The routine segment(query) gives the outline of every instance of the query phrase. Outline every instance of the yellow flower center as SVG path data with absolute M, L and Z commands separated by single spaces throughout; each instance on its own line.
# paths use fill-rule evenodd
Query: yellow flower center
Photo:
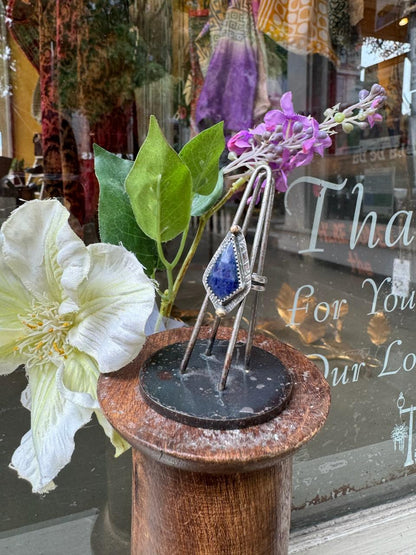
M 30 313 L 23 315 L 19 315 L 19 319 L 24 327 L 25 334 L 20 338 L 15 350 L 26 357 L 26 367 L 30 368 L 37 364 L 42 364 L 52 362 L 59 365 L 59 358 L 68 356 L 72 348 L 66 341 L 67 334 L 73 323 L 67 315 L 63 316 L 58 313 L 59 306 L 59 302 L 52 302 L 48 300 L 44 302 L 33 301 Z

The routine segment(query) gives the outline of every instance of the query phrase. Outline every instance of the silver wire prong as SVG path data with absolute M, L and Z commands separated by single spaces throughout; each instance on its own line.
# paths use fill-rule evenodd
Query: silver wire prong
M 247 294 L 253 289 L 254 294 L 245 351 L 244 368 L 249 369 L 250 360 L 257 317 L 258 293 L 264 291 L 267 280 L 263 272 L 274 197 L 274 182 L 272 172 L 269 166 L 263 165 L 255 169 L 244 192 L 230 229 L 205 271 L 203 280 L 207 293 L 202 305 L 193 331 L 180 367 L 181 373 L 185 372 L 199 333 L 207 307 L 208 299 L 212 301 L 216 314 L 205 354 L 211 356 L 222 317 L 238 306 L 230 340 L 228 346 L 218 387 L 220 391 L 225 389 L 244 310 Z M 259 216 L 250 255 L 248 255 L 245 239 L 249 223 L 262 188 L 264 188 Z M 229 287 L 231 272 L 231 283 L 236 282 L 235 287 Z M 235 277 L 232 268 L 233 263 L 235 269 L 238 265 Z M 239 221 L 245 216 L 241 227 Z M 230 264 L 228 257 L 231 257 L 231 271 Z M 224 271 L 226 277 L 222 277 Z
M 217 333 L 221 321 L 221 317 L 217 314 L 215 318 L 214 322 L 208 342 L 207 347 L 205 353 L 206 356 L 211 356 L 213 347 Z
M 180 372 L 183 373 L 185 372 L 187 367 L 195 344 L 200 330 L 207 307 L 209 298 L 207 293 L 203 302 L 200 310 L 190 339 L 186 350 L 180 366 Z

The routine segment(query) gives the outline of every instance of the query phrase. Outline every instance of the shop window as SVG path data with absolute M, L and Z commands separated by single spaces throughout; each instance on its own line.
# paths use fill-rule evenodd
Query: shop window
M 360 91 L 378 81 L 388 92 L 382 120 L 369 127 L 338 135 L 326 155 L 290 175 L 288 191 L 277 199 L 271 230 L 266 267 L 269 282 L 260 313 L 259 330 L 291 344 L 314 360 L 332 387 L 332 407 L 325 429 L 296 456 L 294 471 L 293 526 L 315 522 L 416 491 L 416 453 L 415 430 L 416 392 L 412 386 L 416 374 L 415 325 L 415 176 L 416 118 L 414 104 L 416 61 L 414 54 L 416 15 L 403 4 L 376 0 L 290 0 L 286 2 L 239 0 L 156 0 L 38 1 L 12 0 L 0 5 L 0 216 L 2 220 L 23 199 L 61 197 L 72 213 L 72 225 L 86 241 L 97 241 L 96 215 L 99 190 L 94 173 L 93 142 L 124 158 L 133 159 L 146 135 L 150 114 L 154 114 L 169 141 L 178 151 L 189 138 L 213 123 L 223 120 L 226 136 L 255 125 L 271 108 L 278 108 L 282 94 L 291 89 L 295 110 L 322 120 L 325 108 L 355 102 Z M 80 432 L 78 455 L 48 500 L 32 499 L 29 489 L 7 470 L 6 496 L 19 490 L 18 504 L 34 506 L 34 511 L 13 510 L 4 525 L 7 530 L 51 517 L 45 503 L 52 503 L 59 515 L 104 504 L 108 496 L 119 496 L 103 476 L 106 470 L 114 477 L 111 459 L 104 456 L 104 437 L 96 440 L 91 428 Z M 199 307 L 201 290 L 194 285 L 229 220 L 232 203 L 213 224 L 177 303 L 183 317 Z M 19 405 L 19 377 L 11 377 L 3 392 L 13 391 L 15 401 L 5 403 L 9 416 L 15 408 L 21 419 L 27 418 Z M 4 469 L 20 435 L 20 424 L 7 432 L 7 449 L 2 465 Z M 87 458 L 90 471 L 79 470 Z M 127 521 L 129 509 L 121 511 Z

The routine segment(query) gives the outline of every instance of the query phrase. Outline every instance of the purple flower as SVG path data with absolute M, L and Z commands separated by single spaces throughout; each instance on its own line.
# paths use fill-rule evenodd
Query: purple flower
M 264 135 L 269 132 L 268 131 L 264 122 L 262 122 L 253 129 L 251 130 L 253 134 L 253 135 L 257 135 L 260 136 Z
M 286 119 L 284 114 L 281 110 L 272 110 L 266 113 L 264 119 L 264 125 L 266 130 L 271 132 L 275 131 L 276 127 L 285 123 Z
M 296 168 L 307 164 L 313 159 L 313 153 L 312 151 L 305 153 L 300 150 L 293 152 L 288 149 L 283 149 L 283 150 L 279 158 L 269 164 L 272 170 L 275 180 L 275 186 L 278 191 L 283 192 L 287 190 L 287 175 Z
M 301 124 L 303 129 L 307 129 L 311 124 L 310 118 L 298 114 L 294 111 L 292 99 L 292 92 L 289 91 L 283 94 L 280 101 L 281 110 L 272 110 L 266 113 L 264 120 L 267 131 L 274 132 L 277 126 L 282 126 L 282 132 L 285 137 L 293 132 L 293 128 L 296 124 L 295 130 Z
M 370 127 L 374 126 L 376 122 L 382 121 L 383 119 L 382 115 L 376 112 L 376 110 L 381 108 L 386 100 L 384 88 L 377 84 L 374 84 L 371 89 L 371 93 L 376 94 L 375 98 L 371 102 L 370 108 L 367 113 L 368 115 L 367 119 Z
M 377 96 L 371 103 L 371 109 L 376 109 L 381 107 L 384 101 L 384 97 L 382 96 Z
M 370 91 L 362 90 L 359 94 L 359 102 L 341 111 L 338 104 L 332 108 L 328 108 L 324 113 L 326 118 L 321 124 L 311 116 L 304 116 L 296 113 L 293 106 L 292 95 L 290 91 L 282 95 L 280 102 L 280 109 L 271 110 L 265 114 L 264 121 L 253 129 L 241 131 L 231 138 L 227 146 L 236 155 L 231 163 L 225 168 L 224 173 L 234 172 L 243 169 L 243 173 L 249 173 L 254 168 L 261 164 L 268 164 L 272 170 L 276 183 L 276 190 L 284 192 L 287 188 L 287 182 L 288 176 L 295 168 L 309 164 L 316 154 L 324 156 L 325 151 L 332 143 L 331 135 L 335 133 L 336 127 L 341 126 L 345 132 L 350 132 L 354 124 L 359 128 L 369 125 L 373 127 L 377 122 L 382 121 L 382 116 L 377 112 L 386 99 L 384 88 L 377 84 L 372 86 Z
M 275 178 L 277 190 L 283 192 L 287 189 L 287 175 L 296 168 L 310 163 L 316 152 L 322 156 L 325 148 L 331 145 L 331 140 L 328 134 L 320 129 L 319 123 L 313 118 L 300 115 L 294 111 L 291 91 L 282 95 L 280 103 L 282 110 L 274 109 L 265 114 L 264 121 L 251 130 L 242 130 L 232 137 L 227 144 L 228 149 L 238 156 L 245 155 L 244 159 L 250 162 L 252 152 L 253 158 L 259 160 L 263 157 L 264 162 L 268 163 L 272 170 Z
M 358 96 L 360 101 L 362 101 L 370 94 L 368 90 L 364 89 L 360 90 L 360 91 Z
M 332 142 L 332 141 L 329 135 L 324 131 L 320 130 L 317 135 L 313 150 L 317 153 L 322 157 L 324 156 L 324 150 L 330 146 L 331 146 Z
M 385 94 L 385 90 L 380 84 L 376 83 L 372 85 L 371 90 L 370 92 L 374 95 L 383 95 Z
M 275 180 L 275 186 L 276 190 L 280 192 L 284 192 L 287 190 L 288 186 L 287 181 L 287 177 L 286 173 L 282 170 L 277 171 L 279 172 L 275 172 L 274 176 Z
M 378 113 L 373 113 L 375 114 L 370 114 L 368 117 L 368 122 L 371 128 L 372 127 L 374 126 L 376 122 L 382 121 L 383 119 L 382 115 Z
M 248 130 L 241 130 L 235 135 L 231 137 L 227 143 L 227 148 L 231 151 L 238 155 L 240 155 L 247 150 L 251 148 L 251 144 L 253 137 L 253 133 Z

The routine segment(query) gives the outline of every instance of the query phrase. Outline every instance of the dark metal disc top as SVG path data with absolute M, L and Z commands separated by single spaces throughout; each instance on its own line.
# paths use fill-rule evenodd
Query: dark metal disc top
M 147 360 L 140 374 L 140 389 L 147 403 L 158 412 L 167 417 L 188 425 L 214 429 L 230 429 L 241 428 L 262 423 L 272 418 L 281 412 L 289 401 L 292 388 L 292 376 L 278 358 L 266 351 L 253 346 L 250 371 L 244 368 L 244 356 L 245 344 L 237 342 L 227 386 L 224 390 L 218 390 L 218 383 L 228 345 L 228 341 L 218 340 L 211 356 L 205 355 L 206 341 L 197 340 L 185 373 L 180 372 L 179 368 L 187 343 L 177 343 L 164 348 Z

